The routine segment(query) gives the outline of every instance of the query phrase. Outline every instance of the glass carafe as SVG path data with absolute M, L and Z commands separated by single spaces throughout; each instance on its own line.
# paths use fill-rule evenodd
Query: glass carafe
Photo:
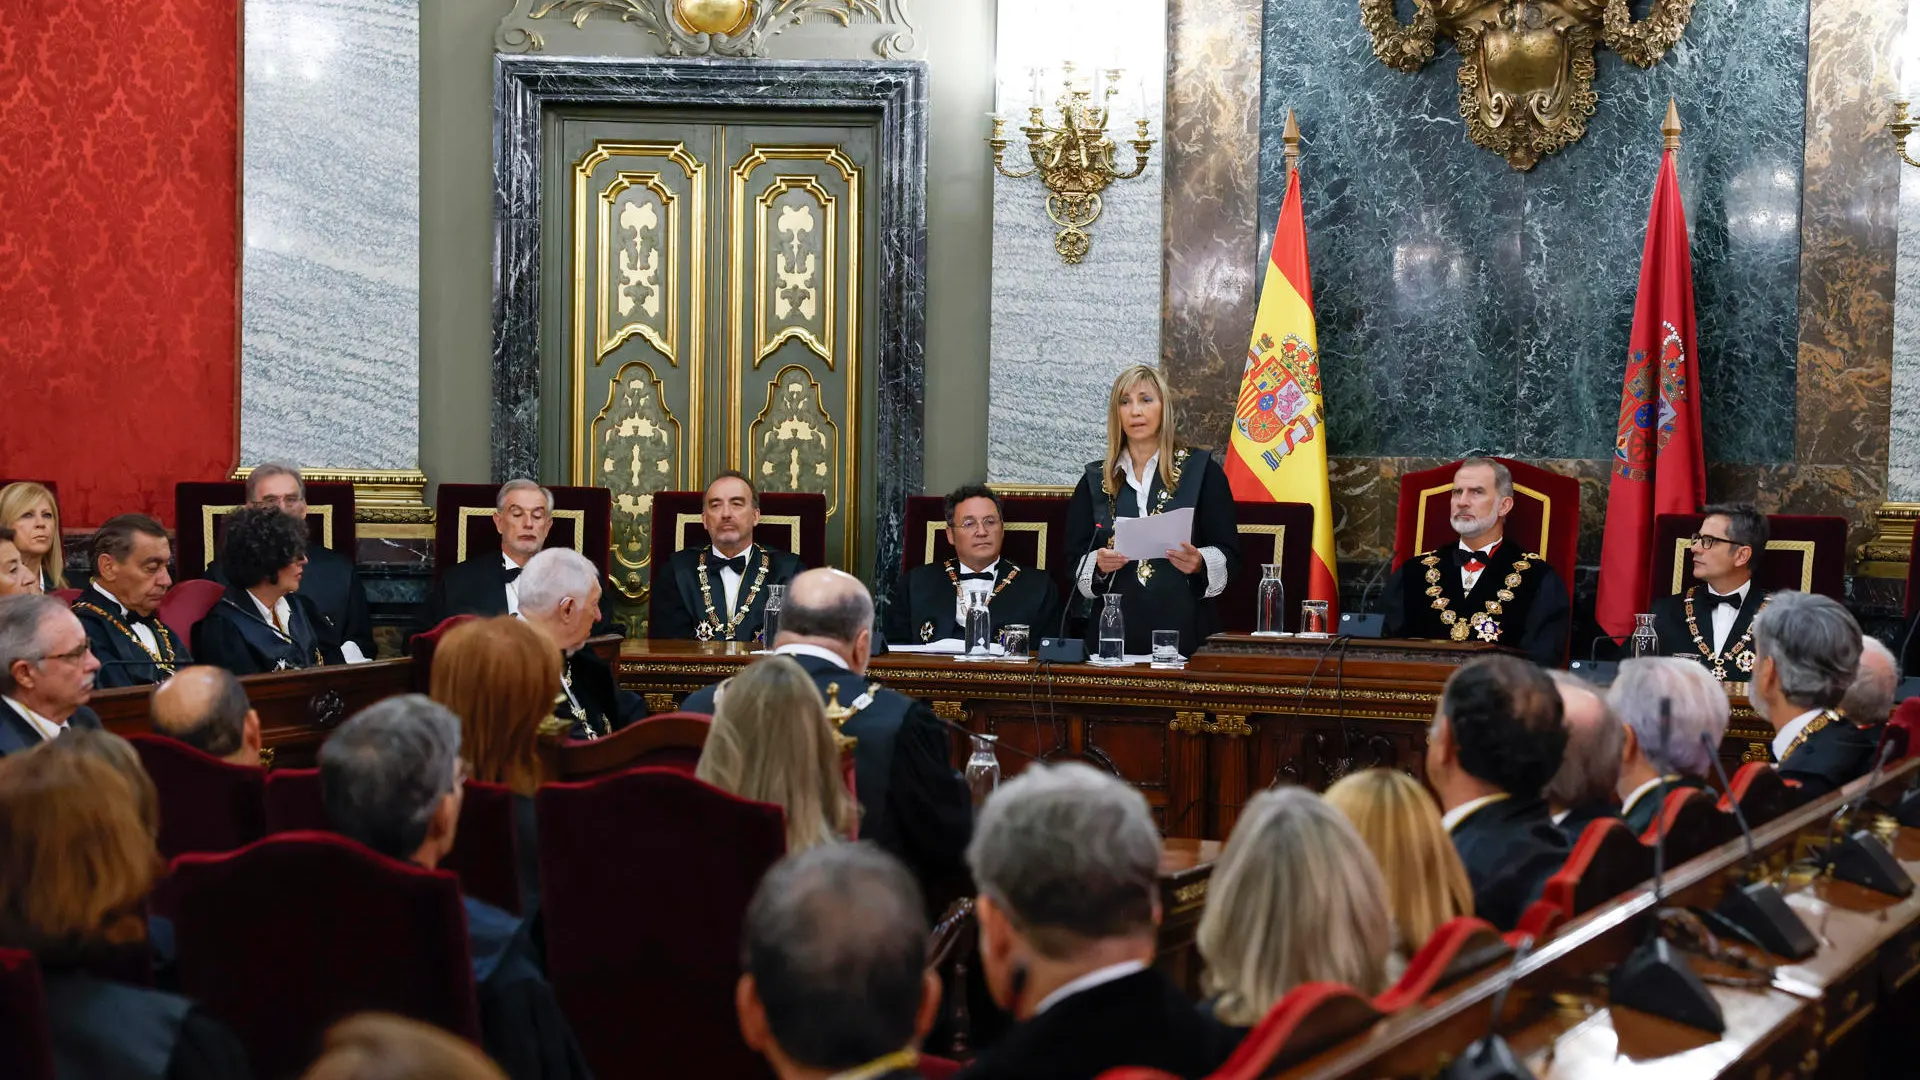
M 1285 597 L 1281 574 L 1281 564 L 1262 564 L 1262 577 L 1258 583 L 1257 602 L 1257 616 L 1255 634 L 1262 636 L 1281 636 L 1284 632 Z
M 990 656 L 993 639 L 990 605 L 990 594 L 984 590 L 970 590 L 966 592 L 966 616 L 963 625 L 965 651 L 967 655 L 981 657 Z
M 1001 771 L 997 756 L 997 736 L 988 734 L 975 734 L 970 737 L 971 753 L 966 763 L 965 773 L 974 806 L 977 810 L 997 787 L 1001 777 Z
M 1121 607 L 1121 595 L 1117 593 L 1103 594 L 1104 604 L 1098 623 L 1098 656 L 1100 660 L 1119 661 L 1124 658 L 1125 628 Z
M 764 610 L 761 636 L 763 649 L 770 649 L 774 648 L 777 634 L 779 617 L 784 601 L 785 585 L 774 584 L 767 586 L 767 598 Z
M 1630 646 L 1632 658 L 1658 655 L 1658 639 L 1654 624 L 1654 616 L 1650 614 L 1636 614 Z

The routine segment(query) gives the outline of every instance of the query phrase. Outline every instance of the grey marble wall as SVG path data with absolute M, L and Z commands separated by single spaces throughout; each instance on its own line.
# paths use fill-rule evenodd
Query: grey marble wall
M 1106 397 L 1115 374 L 1132 363 L 1159 365 L 1161 356 L 1163 148 L 1157 144 L 1141 177 L 1116 181 L 1103 193 L 1104 213 L 1088 230 L 1092 247 L 1079 265 L 1065 264 L 1053 248 L 1057 227 L 1047 218 L 1044 187 L 1038 177 L 994 179 L 988 438 L 988 479 L 1009 484 L 1072 484 L 1086 462 L 1104 452 Z M 1045 4 L 1001 4 L 998 31 L 1002 56 L 1042 33 L 1053 15 Z M 1017 169 L 1030 164 L 1015 127 L 1027 118 L 1025 76 L 1014 79 L 1003 62 L 1003 114 L 1009 117 L 1008 165 Z M 1157 2 L 1116 6 L 1114 17 L 1126 20 L 1124 34 L 1140 41 L 1165 41 L 1166 4 Z M 1165 50 L 1152 50 L 1157 58 L 1151 69 L 1147 107 L 1156 141 L 1165 134 L 1160 119 Z M 1111 129 L 1117 141 L 1132 136 L 1139 107 L 1132 91 L 1117 96 Z M 1135 152 L 1122 143 L 1116 166 L 1131 169 Z M 1045 87 L 1049 104 L 1058 94 L 1057 79 Z
M 1920 502 L 1920 168 L 1900 167 L 1898 227 L 1894 314 L 1894 342 L 1887 500 L 1898 502 Z M 1908 31 L 1906 64 L 1920 67 L 1920 34 L 1912 29 L 1920 26 L 1920 0 L 1911 0 L 1907 9 Z M 1908 87 L 1920 87 L 1920 71 L 1907 71 L 1904 80 Z M 1909 153 L 1920 158 L 1920 140 L 1911 140 Z
M 245 8 L 241 382 L 241 463 L 284 457 L 314 468 L 414 469 L 419 454 L 419 10 L 417 0 L 247 0 Z
M 1297 111 L 1304 138 L 1302 175 L 1332 451 L 1342 456 L 1453 456 L 1473 446 L 1533 459 L 1601 458 L 1611 450 L 1648 206 L 1660 156 L 1660 125 L 1669 95 L 1677 96 L 1685 133 L 1678 167 L 1693 243 L 1707 456 L 1713 462 L 1775 463 L 1793 461 L 1802 158 L 1807 72 L 1808 0 L 1698 5 L 1681 43 L 1652 70 L 1634 69 L 1608 50 L 1597 53 L 1599 105 L 1582 140 L 1523 173 L 1468 140 L 1458 114 L 1457 57 L 1449 45 L 1421 72 L 1408 76 L 1378 63 L 1352 0 L 1266 0 L 1263 62 L 1261 228 L 1270 235 L 1282 190 L 1280 129 L 1289 105 Z

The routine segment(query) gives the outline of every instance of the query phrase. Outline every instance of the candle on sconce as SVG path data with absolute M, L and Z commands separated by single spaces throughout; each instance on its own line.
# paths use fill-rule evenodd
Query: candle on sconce
M 1030 107 L 1034 109 L 1044 109 L 1042 82 L 1043 84 L 1044 69 L 1038 66 L 1029 69 L 1031 79 L 1030 88 L 1031 94 Z

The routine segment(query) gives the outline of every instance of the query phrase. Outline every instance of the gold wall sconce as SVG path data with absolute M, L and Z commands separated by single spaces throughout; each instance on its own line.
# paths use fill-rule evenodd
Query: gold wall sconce
M 1911 156 L 1907 148 L 1907 140 L 1916 125 L 1909 115 L 1910 101 L 1896 99 L 1892 101 L 1893 115 L 1888 124 L 1888 129 L 1894 139 L 1897 152 L 1901 160 L 1911 166 L 1920 167 L 1920 161 Z
M 1002 175 L 1015 180 L 1038 174 L 1047 194 L 1046 207 L 1049 218 L 1060 227 L 1053 244 L 1065 263 L 1078 265 L 1091 247 L 1087 228 L 1100 217 L 1103 207 L 1101 192 L 1114 181 L 1135 178 L 1144 173 L 1154 141 L 1143 102 L 1134 139 L 1127 140 L 1137 155 L 1131 171 L 1118 171 L 1113 161 L 1118 145 L 1108 132 L 1113 98 L 1119 94 L 1123 71 L 1119 68 L 1102 69 L 1105 90 L 1098 92 L 1075 77 L 1075 65 L 1063 64 L 1063 91 L 1053 104 L 1054 118 L 1050 120 L 1042 100 L 1040 73 L 1035 72 L 1027 123 L 1018 129 L 1025 138 L 1031 166 L 1011 170 L 1003 160 L 1010 141 L 1006 133 L 1007 119 L 994 114 L 989 138 L 995 169 Z

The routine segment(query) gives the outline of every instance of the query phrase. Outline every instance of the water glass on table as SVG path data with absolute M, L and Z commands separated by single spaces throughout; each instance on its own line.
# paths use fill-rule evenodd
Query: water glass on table
M 1159 669 L 1184 669 L 1185 663 L 1179 652 L 1179 632 L 1175 630 L 1153 630 L 1152 635 L 1151 667 Z
M 999 632 L 999 643 L 1002 648 L 1004 660 L 1025 662 L 1029 657 L 1030 627 L 1024 624 L 1009 624 L 1002 627 Z
M 1326 636 L 1329 630 L 1329 603 L 1325 600 L 1306 600 L 1301 603 L 1300 634 L 1305 635 Z

